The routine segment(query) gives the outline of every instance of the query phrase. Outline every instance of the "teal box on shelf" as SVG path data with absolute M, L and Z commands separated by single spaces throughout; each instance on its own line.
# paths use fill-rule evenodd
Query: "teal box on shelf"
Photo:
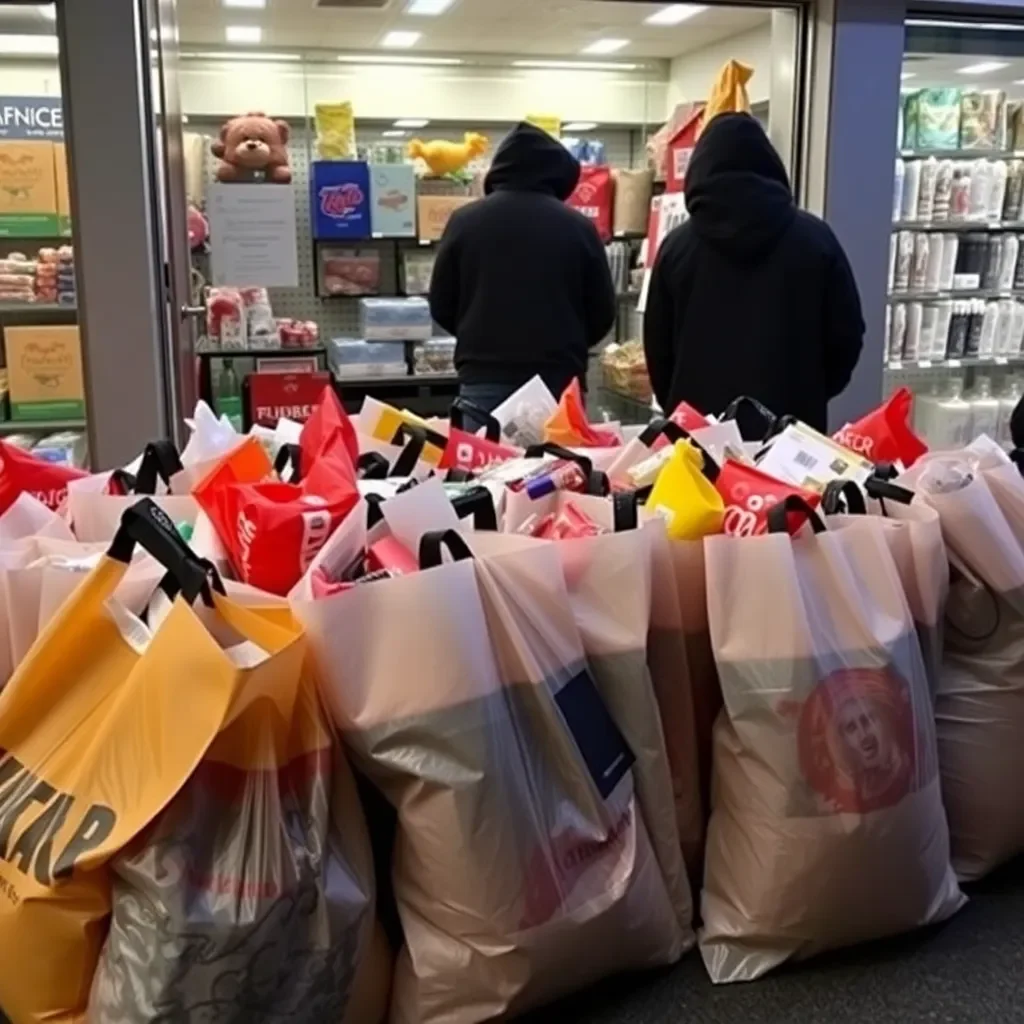
M 395 164 L 369 164 L 371 207 L 370 221 L 373 237 L 414 237 L 416 228 L 416 206 L 415 175 L 413 165 Z
M 356 161 L 317 161 L 312 163 L 310 177 L 312 230 L 314 239 L 362 239 L 370 237 L 370 185 L 368 164 Z

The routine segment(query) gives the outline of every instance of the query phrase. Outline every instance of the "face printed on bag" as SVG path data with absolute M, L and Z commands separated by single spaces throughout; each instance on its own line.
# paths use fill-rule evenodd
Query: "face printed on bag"
M 843 669 L 825 678 L 805 701 L 799 716 L 798 741 L 801 770 L 823 810 L 864 813 L 895 805 L 919 784 L 916 775 L 914 720 L 906 683 L 889 670 Z

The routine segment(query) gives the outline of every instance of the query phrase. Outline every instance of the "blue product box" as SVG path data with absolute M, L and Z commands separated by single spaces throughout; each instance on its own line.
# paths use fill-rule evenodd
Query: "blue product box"
M 370 174 L 371 216 L 371 228 L 374 236 L 397 237 L 411 237 L 415 235 L 416 213 L 415 171 L 412 165 L 394 164 L 370 164 L 369 169 Z
M 356 239 L 369 238 L 371 234 L 370 211 L 370 187 L 369 168 L 366 163 L 353 161 L 316 161 L 311 164 L 311 213 L 313 237 L 317 239 Z

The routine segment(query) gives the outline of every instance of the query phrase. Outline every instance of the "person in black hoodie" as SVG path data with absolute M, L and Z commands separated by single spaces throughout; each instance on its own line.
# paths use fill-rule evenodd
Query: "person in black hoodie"
M 684 182 L 690 219 L 669 233 L 660 248 L 652 272 L 644 321 L 644 341 L 649 377 L 660 406 L 669 413 L 684 400 L 703 413 L 720 413 L 739 394 L 756 398 L 778 415 L 791 414 L 822 432 L 827 428 L 827 403 L 847 386 L 861 353 L 864 325 L 857 287 L 845 253 L 830 228 L 818 218 L 796 208 L 784 165 L 757 121 L 747 114 L 726 113 L 714 118 L 706 127 L 692 154 Z
M 537 373 L 557 398 L 574 377 L 585 383 L 588 351 L 606 335 L 615 321 L 616 298 L 605 251 L 595 228 L 584 216 L 563 204 L 579 182 L 580 165 L 570 153 L 544 130 L 522 122 L 499 145 L 485 181 L 486 198 L 457 210 L 449 221 L 438 250 L 431 281 L 430 306 L 434 321 L 457 338 L 455 358 L 462 396 L 491 411 Z

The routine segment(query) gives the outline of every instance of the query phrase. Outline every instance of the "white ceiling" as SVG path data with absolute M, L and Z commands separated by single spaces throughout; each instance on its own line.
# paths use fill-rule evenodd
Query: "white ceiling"
M 449 10 L 437 17 L 410 16 L 404 13 L 409 0 L 389 0 L 383 10 L 362 9 L 328 10 L 315 8 L 312 0 L 268 0 L 264 11 L 225 9 L 220 0 L 177 0 L 181 41 L 184 45 L 224 46 L 227 25 L 260 25 L 264 31 L 261 48 L 274 51 L 325 48 L 346 52 L 376 50 L 385 32 L 398 29 L 423 32 L 422 38 L 413 49 L 385 51 L 410 55 L 494 53 L 565 57 L 607 61 L 627 61 L 638 58 L 671 58 L 766 23 L 771 15 L 764 9 L 737 7 L 707 9 L 677 26 L 647 26 L 642 20 L 665 4 L 579 0 L 457 0 Z M 627 38 L 631 44 L 610 56 L 588 57 L 579 51 L 601 37 Z
M 903 81 L 903 90 L 944 86 L 967 87 L 986 89 L 1003 89 L 1014 97 L 1024 97 L 1024 53 L 1019 57 L 1000 55 L 991 56 L 968 54 L 946 55 L 911 54 L 905 55 L 903 69 L 905 74 L 912 75 Z M 980 64 L 987 61 L 1006 63 L 1008 67 L 992 72 L 981 74 L 960 74 L 960 69 Z M 1021 44 L 1024 49 L 1024 33 L 1021 33 Z

